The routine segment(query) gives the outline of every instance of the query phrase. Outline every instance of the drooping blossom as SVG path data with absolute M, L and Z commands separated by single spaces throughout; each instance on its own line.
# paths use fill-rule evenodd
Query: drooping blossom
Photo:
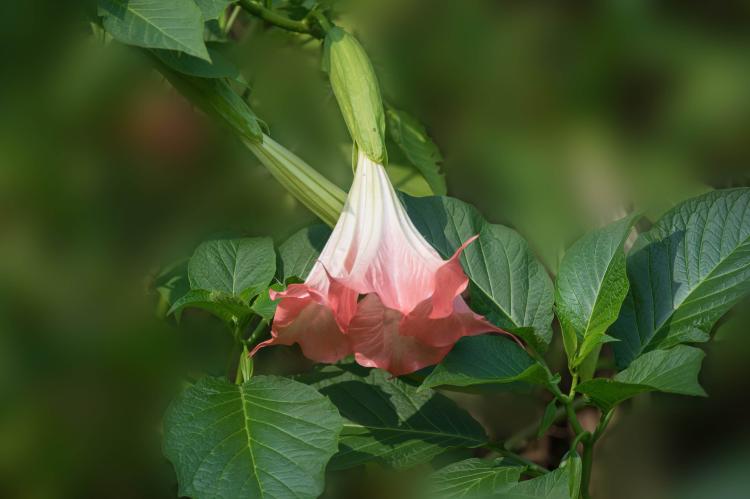
M 469 282 L 459 262 L 460 252 L 477 237 L 467 240 L 448 261 L 443 260 L 415 228 L 397 196 L 383 167 L 360 152 L 355 177 L 342 213 L 325 247 L 304 283 L 290 285 L 285 291 L 271 294 L 272 299 L 280 299 L 272 327 L 272 338 L 258 345 L 252 353 L 265 346 L 299 344 L 305 356 L 318 362 L 331 363 L 353 353 L 357 362 L 363 366 L 383 368 L 394 375 L 406 374 L 440 362 L 460 338 L 485 332 L 503 332 L 469 309 L 461 295 Z

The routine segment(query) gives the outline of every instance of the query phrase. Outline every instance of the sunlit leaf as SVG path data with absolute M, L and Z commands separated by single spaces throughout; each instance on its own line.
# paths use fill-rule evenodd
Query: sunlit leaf
M 432 474 L 429 479 L 429 497 L 436 499 L 486 499 L 511 489 L 516 486 L 524 468 L 508 464 L 502 460 L 486 460 L 473 458 L 461 461 L 445 467 Z
M 684 342 L 705 341 L 717 320 L 750 291 L 750 188 L 711 192 L 680 204 L 659 220 L 650 231 L 641 235 L 627 260 L 627 271 L 630 282 L 630 289 L 617 320 L 610 330 L 610 334 L 622 341 L 613 344 L 619 367 L 625 367 L 641 353 L 659 348 L 663 349 Z
M 202 243 L 191 257 L 188 267 L 188 272 L 191 288 L 220 292 L 248 299 L 267 287 L 275 275 L 276 267 L 276 257 L 271 238 L 246 238 L 240 239 L 215 240 Z
M 595 349 L 601 344 L 607 329 L 617 318 L 620 308 L 629 288 L 625 264 L 625 256 L 623 245 L 637 217 L 630 216 L 599 229 L 590 232 L 577 241 L 566 253 L 561 263 L 555 284 L 555 304 L 563 335 L 565 347 L 571 366 L 576 367 Z
M 698 382 L 698 376 L 705 353 L 698 348 L 680 345 L 667 350 L 655 350 L 642 355 L 632 362 L 628 368 L 616 375 L 613 379 L 603 378 L 594 378 L 577 386 L 576 391 L 589 396 L 597 405 L 606 410 L 639 393 L 655 391 L 697 396 L 705 396 L 705 392 Z
M 506 227 L 486 222 L 473 206 L 449 197 L 435 197 L 417 198 L 403 196 L 409 216 L 419 231 L 444 258 L 450 258 L 461 244 L 477 234 L 479 238 L 465 249 L 461 257 L 461 262 L 470 282 L 471 307 L 499 327 L 516 334 L 540 350 L 545 350 L 552 337 L 551 321 L 554 296 L 552 283 L 543 266 L 533 254 L 525 240 L 515 231 Z
M 203 39 L 204 22 L 201 12 L 193 0 L 98 0 L 98 13 L 103 19 L 103 27 L 116 39 L 124 43 L 141 47 L 167 49 L 181 51 L 199 58 L 211 61 Z
M 203 378 L 180 395 L 171 405 L 164 419 L 164 454 L 173 464 L 178 478 L 179 495 L 204 498 L 251 497 L 274 499 L 316 498 L 323 492 L 325 466 L 337 447 L 337 438 L 342 426 L 342 419 L 331 403 L 312 388 L 289 379 L 271 376 L 257 376 L 239 386 L 217 378 Z

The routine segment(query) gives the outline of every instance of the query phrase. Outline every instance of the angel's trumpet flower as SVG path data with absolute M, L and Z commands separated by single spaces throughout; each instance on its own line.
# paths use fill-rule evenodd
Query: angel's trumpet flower
M 440 362 L 461 337 L 500 330 L 470 310 L 461 295 L 469 282 L 459 262 L 459 254 L 474 238 L 468 241 L 448 260 L 444 261 L 420 234 L 409 219 L 382 166 L 360 151 L 355 177 L 342 213 L 316 264 L 303 284 L 291 284 L 286 291 L 271 294 L 273 299 L 280 299 L 272 328 L 272 338 L 258 345 L 253 352 L 267 345 L 298 343 L 306 357 L 319 362 L 331 363 L 353 353 L 357 362 L 363 366 L 383 368 L 394 375 L 402 375 Z

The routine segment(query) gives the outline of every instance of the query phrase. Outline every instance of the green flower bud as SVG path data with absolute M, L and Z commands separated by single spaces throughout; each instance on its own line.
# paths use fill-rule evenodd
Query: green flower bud
M 324 68 L 328 72 L 332 88 L 352 138 L 359 149 L 375 162 L 385 164 L 387 160 L 385 141 L 385 120 L 383 106 L 378 83 L 371 63 L 366 53 L 355 37 L 336 26 L 328 31 L 324 44 Z

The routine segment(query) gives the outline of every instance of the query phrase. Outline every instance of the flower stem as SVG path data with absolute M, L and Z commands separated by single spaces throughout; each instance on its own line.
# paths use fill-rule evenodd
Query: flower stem
M 584 439 L 583 443 L 582 470 L 580 492 L 582 499 L 592 499 L 589 491 L 591 474 L 593 462 L 593 448 L 595 443 L 593 438 Z
M 301 20 L 295 20 L 278 13 L 274 10 L 252 0 L 239 0 L 239 4 L 249 13 L 267 22 L 285 30 L 308 35 L 318 38 L 324 38 L 324 33 L 313 24 L 309 22 L 308 17 Z

